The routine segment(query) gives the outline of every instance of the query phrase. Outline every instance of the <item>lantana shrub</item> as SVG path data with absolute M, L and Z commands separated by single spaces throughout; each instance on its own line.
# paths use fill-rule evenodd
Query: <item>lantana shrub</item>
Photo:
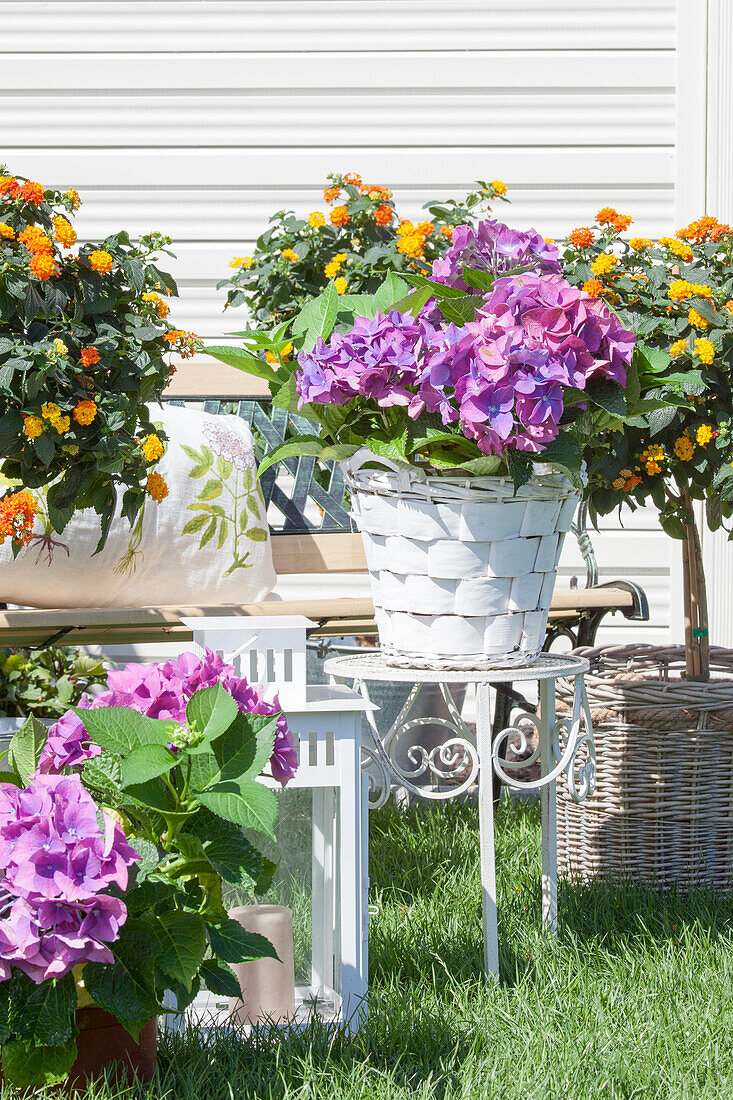
M 298 766 L 292 736 L 276 699 L 270 703 L 218 656 L 207 650 L 201 657 L 190 653 L 154 666 L 132 665 L 109 676 L 107 690 L 67 713 L 48 730 L 31 717 L 14 738 L 3 762 L 0 786 L 0 858 L 4 870 L 0 896 L 0 1044 L 4 1079 L 22 1089 L 62 1082 L 76 1059 L 77 1006 L 95 1005 L 113 1014 L 136 1039 L 147 1020 L 165 1011 L 164 995 L 173 993 L 177 1012 L 183 1012 L 203 986 L 219 996 L 239 996 L 239 984 L 228 964 L 275 956 L 271 943 L 229 919 L 223 899 L 224 883 L 256 895 L 267 891 L 275 869 L 271 856 L 278 805 L 274 792 L 256 780 L 265 772 L 285 786 Z
M 168 321 L 168 296 L 177 294 L 173 279 L 158 267 L 158 253 L 167 252 L 170 239 L 155 232 L 133 243 L 126 232 L 113 233 L 100 243 L 78 245 L 72 219 L 81 202 L 73 188 L 63 192 L 11 174 L 0 165 L 0 470 L 6 480 L 23 488 L 0 502 L 0 542 L 10 536 L 16 549 L 29 539 L 36 510 L 32 495 L 21 490 L 52 484 L 47 496 L 52 527 L 60 533 L 76 508 L 92 507 L 101 515 L 103 539 L 120 494 L 122 512 L 133 522 L 147 491 L 158 501 L 168 492 L 153 468 L 162 451 L 146 410 L 146 403 L 158 400 L 171 374 L 168 352 L 191 355 L 198 342 L 193 335 L 173 328 Z
M 292 320 L 305 303 L 320 293 L 332 279 L 345 308 L 350 307 L 352 295 L 373 294 L 389 271 L 424 271 L 450 247 L 455 227 L 487 217 L 490 200 L 508 201 L 506 184 L 499 179 L 489 183 L 482 181 L 461 200 L 436 201 L 425 204 L 429 217 L 418 223 L 399 217 L 390 188 L 363 181 L 357 173 L 331 174 L 323 195 L 327 210 L 313 210 L 307 218 L 297 218 L 292 211 L 280 210 L 271 217 L 269 227 L 258 239 L 252 256 L 234 257 L 230 264 L 235 273 L 218 284 L 227 290 L 226 307 L 248 306 L 255 325 L 266 327 Z
M 733 517 L 733 390 L 730 373 L 733 356 L 733 229 L 708 215 L 656 241 L 640 236 L 621 237 L 633 219 L 607 206 L 598 212 L 593 226 L 576 227 L 562 246 L 563 264 L 568 280 L 609 305 L 623 323 L 643 340 L 638 362 L 653 381 L 644 396 L 665 406 L 640 409 L 640 415 L 626 419 L 623 432 L 606 439 L 589 466 L 589 498 L 594 511 L 602 515 L 628 503 L 632 508 L 651 500 L 659 511 L 660 523 L 669 536 L 683 541 L 688 664 L 687 675 L 705 678 L 708 674 L 708 628 L 701 546 L 695 518 L 694 501 L 704 502 L 706 522 L 715 531 Z

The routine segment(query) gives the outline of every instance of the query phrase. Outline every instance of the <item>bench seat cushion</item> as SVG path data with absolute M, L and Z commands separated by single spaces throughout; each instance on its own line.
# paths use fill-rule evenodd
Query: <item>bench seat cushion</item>
M 100 533 L 99 517 L 91 510 L 76 513 L 61 536 L 50 531 L 44 521 L 44 496 L 38 491 L 39 511 L 32 542 L 13 560 L 8 544 L 0 548 L 0 598 L 1 602 L 45 608 L 160 606 L 166 604 L 240 604 L 265 600 L 275 582 L 269 531 L 258 486 L 250 428 L 240 417 L 210 414 L 193 409 L 168 405 L 154 407 L 150 418 L 165 429 L 169 439 L 165 453 L 156 468 L 169 486 L 169 495 L 159 504 L 147 496 L 143 512 L 132 529 L 125 518 L 114 518 L 104 550 L 93 555 Z

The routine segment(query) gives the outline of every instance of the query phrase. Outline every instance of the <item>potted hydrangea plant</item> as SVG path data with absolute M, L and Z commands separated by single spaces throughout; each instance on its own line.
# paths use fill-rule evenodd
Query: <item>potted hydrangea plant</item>
M 277 701 L 270 703 L 210 650 L 200 658 L 188 653 L 171 662 L 110 672 L 108 690 L 68 712 L 49 730 L 31 717 L 11 742 L 0 778 L 0 847 L 4 876 L 0 892 L 0 1043 L 4 1078 L 21 1089 L 73 1079 L 81 1082 L 110 1063 L 124 1076 L 135 1070 L 148 1079 L 154 1071 L 156 1016 L 165 1011 L 164 996 L 172 993 L 176 1012 L 183 1013 L 201 987 L 235 998 L 240 987 L 229 965 L 275 955 L 270 943 L 229 918 L 222 900 L 222 883 L 263 892 L 275 868 L 257 846 L 273 834 L 278 805 L 274 792 L 255 780 L 265 771 L 285 785 L 297 767 L 292 738 Z
M 635 338 L 603 301 L 570 284 L 563 274 L 558 249 L 533 230 L 521 233 L 492 220 L 454 228 L 451 245 L 427 273 L 390 274 L 376 292 L 345 313 L 333 282 L 298 314 L 289 330 L 282 326 L 269 336 L 273 364 L 263 363 L 258 333 L 244 333 L 245 349 L 206 349 L 228 362 L 268 378 L 276 404 L 299 410 L 314 422 L 314 434 L 284 443 L 267 457 L 259 471 L 292 454 L 344 461 L 356 520 L 363 533 L 382 647 L 392 663 L 440 668 L 475 668 L 530 662 L 541 650 L 561 544 L 584 484 L 584 467 L 624 420 L 664 403 L 644 396 L 652 382 L 646 359 L 635 353 Z M 299 350 L 295 366 L 281 354 L 287 340 Z

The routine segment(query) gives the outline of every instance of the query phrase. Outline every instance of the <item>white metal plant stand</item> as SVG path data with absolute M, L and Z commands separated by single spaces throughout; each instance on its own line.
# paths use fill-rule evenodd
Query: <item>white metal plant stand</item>
M 495 870 L 493 772 L 514 789 L 540 792 L 542 828 L 542 920 L 554 934 L 557 929 L 557 884 L 556 779 L 565 772 L 571 796 L 580 803 L 595 790 L 595 757 L 590 710 L 583 679 L 590 662 L 580 657 L 543 654 L 529 667 L 453 672 L 398 668 L 388 665 L 381 653 L 327 658 L 324 671 L 335 680 L 350 680 L 368 702 L 368 681 L 409 681 L 415 685 L 389 733 L 381 740 L 371 709 L 366 712 L 374 743 L 373 750 L 385 777 L 391 775 L 405 788 L 419 797 L 436 800 L 457 797 L 470 789 L 478 775 L 480 846 L 485 969 L 490 976 L 497 977 L 499 964 Z M 449 710 L 450 720 L 437 720 L 454 731 L 456 735 L 429 753 L 420 746 L 413 746 L 408 755 L 414 767 L 410 772 L 396 765 L 390 751 L 402 732 L 426 720 L 407 721 L 407 715 L 421 684 L 438 683 Z M 491 685 L 518 681 L 536 681 L 540 690 L 538 714 L 522 712 L 510 726 L 492 735 Z M 450 684 L 475 684 L 477 700 L 477 717 L 475 742 L 451 699 Z M 555 682 L 560 678 L 575 680 L 571 714 L 557 718 L 555 708 Z M 511 736 L 518 738 L 520 754 L 528 750 L 528 724 L 538 732 L 538 745 L 527 759 L 507 760 L 504 754 Z M 443 790 L 431 790 L 415 785 L 412 780 L 427 771 L 444 779 L 454 779 L 453 785 Z M 540 761 L 541 778 L 531 781 L 520 781 L 513 773 Z

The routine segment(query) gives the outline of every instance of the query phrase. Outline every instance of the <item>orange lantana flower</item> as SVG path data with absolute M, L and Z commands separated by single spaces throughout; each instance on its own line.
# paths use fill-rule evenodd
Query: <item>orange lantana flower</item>
M 330 216 L 331 223 L 335 226 L 344 226 L 350 221 L 350 216 L 345 205 L 341 205 L 334 208 Z
M 36 278 L 42 281 L 46 281 L 53 276 L 57 274 L 56 264 L 53 256 L 46 253 L 37 253 L 31 257 L 29 268 L 32 275 Z
M 95 402 L 91 400 L 85 399 L 78 402 L 73 411 L 73 417 L 80 425 L 85 426 L 90 425 L 97 415 L 97 406 Z
M 168 496 L 168 486 L 164 479 L 160 474 L 153 472 L 148 476 L 146 484 L 146 490 L 156 503 L 160 503 L 164 498 Z
M 90 254 L 89 259 L 92 269 L 102 274 L 106 274 L 111 271 L 113 263 L 113 259 L 111 254 L 104 250 L 95 250 Z
M 600 279 L 592 278 L 585 282 L 582 289 L 592 297 L 599 297 L 603 291 L 604 285 Z
M 0 177 L 0 196 L 12 199 L 16 198 L 20 192 L 20 186 L 14 177 L 5 175 Z
M 96 347 L 81 348 L 81 362 L 84 367 L 90 367 L 100 362 L 100 354 Z
M 40 206 L 44 198 L 44 189 L 39 183 L 31 181 L 26 181 L 20 188 L 20 196 L 24 201 L 36 206 Z
M 388 225 L 392 220 L 393 214 L 393 210 L 387 203 L 383 203 L 376 208 L 375 213 L 375 220 L 378 225 Z
M 619 216 L 616 210 L 610 207 L 604 207 L 596 213 L 595 220 L 598 225 L 609 225 L 614 223 L 614 222 Z
M 67 219 L 60 215 L 52 217 L 56 238 L 64 248 L 69 248 L 76 242 L 77 238 L 76 232 Z
M 27 249 L 32 254 L 37 254 L 41 253 L 50 254 L 53 252 L 53 245 L 51 240 L 41 228 L 37 226 L 30 226 L 18 234 L 18 239 Z
M 588 227 L 579 227 L 572 230 L 569 236 L 570 242 L 576 247 L 588 247 L 594 242 L 594 234 L 592 229 Z
M 323 194 L 324 200 L 330 204 L 336 200 L 341 195 L 341 187 L 333 185 L 325 188 Z
M 11 537 L 13 541 L 22 546 L 27 544 L 33 538 L 33 528 L 38 509 L 36 500 L 27 490 L 12 493 L 0 500 L 0 543 L 4 542 L 7 537 Z

